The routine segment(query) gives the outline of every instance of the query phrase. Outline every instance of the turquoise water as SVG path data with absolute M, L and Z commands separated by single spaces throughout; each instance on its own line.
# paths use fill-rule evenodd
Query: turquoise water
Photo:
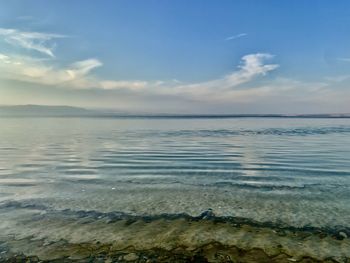
M 60 211 L 67 209 L 75 211 L 122 212 L 134 215 L 150 215 L 186 213 L 195 216 L 210 208 L 218 216 L 242 217 L 260 222 L 274 222 L 292 226 L 339 227 L 350 227 L 350 119 L 228 118 L 223 119 L 143 118 L 0 118 L 0 203 L 7 208 L 16 202 L 11 211 L 15 219 L 17 205 L 39 207 L 43 210 Z

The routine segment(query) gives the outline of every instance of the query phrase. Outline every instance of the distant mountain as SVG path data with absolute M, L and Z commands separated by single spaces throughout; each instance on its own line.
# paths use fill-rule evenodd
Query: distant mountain
M 12 106 L 0 106 L 0 117 L 24 117 L 28 116 L 33 117 L 102 117 L 117 117 L 140 118 L 267 118 L 265 117 L 272 118 L 350 118 L 350 114 L 186 114 L 142 113 L 119 112 L 114 110 L 93 110 L 69 106 L 56 106 L 34 105 L 16 105 Z
M 83 108 L 67 106 L 55 106 L 33 105 L 15 105 L 13 106 L 0 106 L 0 116 L 80 116 L 89 115 L 94 112 Z

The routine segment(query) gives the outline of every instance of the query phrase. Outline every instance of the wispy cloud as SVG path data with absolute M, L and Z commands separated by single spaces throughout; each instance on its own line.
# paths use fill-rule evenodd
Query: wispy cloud
M 10 44 L 16 46 L 30 50 L 33 50 L 45 55 L 52 57 L 55 57 L 53 52 L 54 46 L 52 43 L 50 46 L 50 41 L 57 38 L 62 38 L 67 36 L 57 34 L 43 33 L 22 31 L 15 29 L 0 28 L 0 36 L 3 36 L 5 41 Z
M 234 35 L 233 35 L 226 38 L 227 39 L 224 39 L 228 41 L 233 40 L 244 37 L 248 35 L 247 33 L 242 33 Z
M 338 58 L 339 61 L 348 62 L 350 62 L 350 58 Z
M 34 86 L 62 88 L 69 90 L 81 90 L 71 94 L 98 94 L 103 97 L 103 104 L 107 107 L 115 107 L 116 103 L 124 109 L 161 111 L 184 112 L 247 112 L 290 112 L 290 109 L 296 109 L 300 112 L 343 111 L 348 109 L 348 99 L 350 95 L 347 84 L 349 76 L 336 76 L 325 78 L 320 82 L 301 81 L 276 77 L 265 79 L 263 77 L 275 71 L 280 65 L 268 61 L 273 61 L 274 56 L 268 53 L 258 53 L 248 54 L 242 57 L 237 66 L 231 73 L 208 81 L 187 83 L 176 80 L 129 80 L 107 79 L 99 77 L 96 69 L 104 65 L 98 58 L 90 58 L 62 65 L 54 59 L 47 59 L 46 56 L 53 57 L 52 49 L 48 45 L 50 40 L 65 36 L 33 32 L 23 32 L 12 29 L 0 29 L 0 34 L 7 41 L 18 47 L 35 51 L 46 55 L 45 57 L 31 56 L 24 56 L 22 52 L 16 53 L 0 53 L 0 80 L 11 80 L 35 84 Z M 86 102 L 86 97 L 81 96 L 81 105 L 90 105 L 101 106 L 101 102 L 92 95 L 90 102 Z M 350 61 L 347 57 L 339 59 L 346 62 Z
M 21 56 L 11 56 L 4 54 L 0 54 L 0 77 L 46 85 L 54 85 L 69 88 L 90 89 L 92 88 L 113 90 L 111 89 L 145 90 L 151 93 L 155 93 L 173 95 L 182 95 L 197 99 L 202 99 L 209 95 L 213 97 L 233 89 L 241 84 L 249 82 L 259 76 L 263 76 L 279 67 L 277 64 L 265 64 L 265 61 L 274 57 L 272 55 L 264 53 L 248 54 L 243 57 L 238 69 L 229 74 L 224 77 L 205 82 L 185 84 L 177 81 L 160 81 L 124 80 L 111 80 L 101 79 L 90 73 L 96 68 L 102 66 L 102 62 L 97 59 L 89 59 L 73 63 L 65 67 L 57 67 L 50 61 L 44 61 Z
M 237 87 L 242 84 L 247 83 L 253 80 L 257 77 L 266 75 L 267 73 L 276 69 L 280 66 L 276 64 L 265 64 L 264 61 L 273 58 L 273 55 L 266 53 L 257 53 L 243 56 L 237 70 L 221 78 L 205 82 L 177 86 L 177 92 L 181 91 L 189 94 L 193 97 L 203 99 L 203 98 L 210 99 L 220 98 L 224 97 L 226 93 L 233 90 Z
M 7 63 L 5 64 L 10 63 L 9 57 L 6 55 L 0 53 L 0 62 Z
M 102 62 L 97 59 L 93 58 L 75 62 L 65 67 L 60 67 L 52 63 L 52 61 L 48 61 L 21 56 L 13 56 L 2 54 L 0 52 L 0 78 L 5 79 L 10 79 L 24 82 L 35 83 L 42 85 L 49 85 L 61 87 L 69 89 L 119 89 L 123 88 L 132 90 L 138 88 L 142 88 L 148 83 L 144 81 L 127 81 L 105 80 L 101 80 L 92 74 L 93 70 L 103 65 Z
M 267 63 L 267 61 L 275 57 L 268 53 L 256 53 L 243 56 L 236 69 L 229 74 L 212 80 L 202 82 L 190 83 L 186 83 L 175 80 L 165 81 L 156 80 L 152 81 L 138 80 L 128 80 L 106 79 L 98 77 L 93 70 L 104 65 L 98 58 L 91 58 L 71 63 L 65 66 L 58 65 L 55 60 L 49 60 L 40 58 L 13 54 L 0 54 L 0 78 L 38 84 L 44 86 L 52 86 L 70 89 L 89 89 L 112 90 L 116 91 L 121 90 L 125 93 L 130 93 L 142 97 L 156 97 L 163 96 L 186 100 L 209 102 L 224 102 L 241 100 L 246 101 L 253 100 L 262 96 L 267 96 L 275 92 L 275 88 L 264 86 L 265 87 L 245 88 L 240 86 L 244 84 L 253 84 L 255 79 L 259 77 L 264 76 L 277 69 L 280 65 Z M 8 43 L 22 48 L 36 51 L 54 58 L 52 47 L 49 46 L 51 40 L 65 36 L 56 34 L 33 32 L 25 32 L 14 29 L 8 29 L 0 28 L 0 33 Z M 229 40 L 246 36 L 247 34 L 243 33 L 230 37 Z
M 1 77 L 16 80 L 48 85 L 55 85 L 79 79 L 87 75 L 92 69 L 102 65 L 97 59 L 90 59 L 74 63 L 66 68 L 60 68 L 47 64 L 47 61 L 43 61 L 39 59 L 35 59 L 30 57 L 0 54 L 0 63 Z
M 333 82 L 342 82 L 346 80 L 350 79 L 350 75 L 336 75 L 338 76 L 333 76 L 325 77 L 325 80 Z
M 99 60 L 95 59 L 86 59 L 88 60 L 80 61 L 76 62 L 71 65 L 69 69 L 65 70 L 72 79 L 79 78 L 80 76 L 84 76 L 86 75 L 92 70 L 103 65 Z

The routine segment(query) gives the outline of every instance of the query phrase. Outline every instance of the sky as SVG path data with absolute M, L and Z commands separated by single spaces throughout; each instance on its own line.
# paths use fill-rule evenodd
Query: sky
M 114 1 L 64 0 L 12 0 L 0 2 L 0 105 L 36 104 L 47 105 L 64 105 L 142 113 L 240 114 L 267 113 L 295 114 L 302 113 L 350 113 L 350 0 L 331 1 L 273 0 L 118 0 Z

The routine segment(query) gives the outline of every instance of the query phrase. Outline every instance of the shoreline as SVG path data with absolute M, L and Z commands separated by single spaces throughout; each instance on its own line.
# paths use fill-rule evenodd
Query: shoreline
M 156 262 L 333 262 L 350 262 L 350 247 L 349 228 L 343 227 L 338 229 L 318 228 L 310 227 L 298 228 L 268 223 L 261 223 L 241 218 L 228 218 L 216 217 L 210 209 L 195 218 L 185 214 L 173 215 L 140 216 L 124 214 L 120 212 L 104 213 L 93 211 L 74 211 L 70 210 L 54 211 L 46 210 L 42 207 L 26 206 L 19 203 L 13 203 L 0 206 L 1 213 L 5 219 L 2 223 L 6 225 L 8 229 L 1 229 L 0 240 L 0 262 Z M 10 213 L 16 210 L 16 219 Z
M 89 243 L 77 244 L 68 244 L 63 241 L 57 246 L 53 246 L 49 248 L 51 253 L 55 255 L 51 258 L 41 259 L 35 255 L 27 256 L 23 254 L 15 254 L 3 259 L 1 262 L 84 262 L 142 262 L 146 263 L 157 262 L 174 262 L 178 263 L 183 262 L 239 262 L 243 263 L 264 262 L 299 262 L 304 263 L 323 262 L 327 263 L 344 262 L 348 262 L 346 258 L 344 261 L 338 261 L 331 258 L 326 258 L 322 260 L 308 256 L 304 256 L 297 259 L 292 256 L 282 252 L 272 255 L 268 255 L 262 248 L 242 249 L 236 246 L 229 247 L 217 242 L 208 243 L 193 250 L 189 250 L 181 246 L 173 248 L 172 250 L 167 250 L 159 248 L 154 248 L 147 250 L 137 250 L 132 247 L 128 247 L 121 250 L 113 250 L 113 244 L 93 244 Z

